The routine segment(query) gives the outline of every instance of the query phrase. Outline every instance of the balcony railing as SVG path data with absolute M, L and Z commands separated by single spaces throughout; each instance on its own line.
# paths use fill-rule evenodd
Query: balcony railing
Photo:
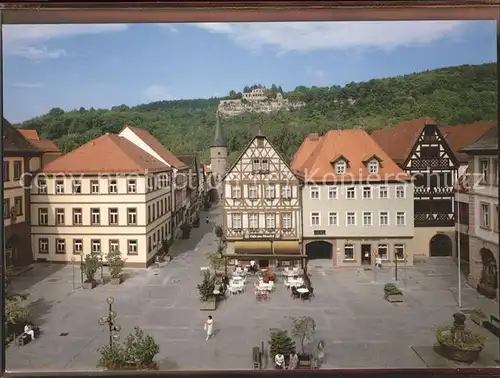
M 432 158 L 430 159 L 411 159 L 411 168 L 414 170 L 419 169 L 423 170 L 432 169 L 443 169 L 441 170 L 451 169 L 448 158 Z
M 419 186 L 414 188 L 414 194 L 417 195 L 441 195 L 452 194 L 455 192 L 455 188 L 450 186 L 442 187 L 429 187 Z

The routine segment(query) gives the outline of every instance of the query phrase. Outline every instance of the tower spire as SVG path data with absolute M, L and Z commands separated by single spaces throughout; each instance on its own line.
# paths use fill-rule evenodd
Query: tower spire
M 216 121 L 214 137 L 210 147 L 227 147 L 227 145 L 224 140 L 222 133 L 222 130 L 220 124 L 220 114 L 218 109 L 216 112 Z

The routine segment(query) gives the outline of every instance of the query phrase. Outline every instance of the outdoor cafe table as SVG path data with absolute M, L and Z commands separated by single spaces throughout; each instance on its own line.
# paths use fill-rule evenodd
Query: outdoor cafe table
M 266 283 L 261 283 L 258 285 L 258 289 L 261 290 L 270 290 L 270 285 Z
M 300 294 L 301 298 L 303 294 L 309 293 L 309 290 L 306 288 L 298 288 L 297 291 Z

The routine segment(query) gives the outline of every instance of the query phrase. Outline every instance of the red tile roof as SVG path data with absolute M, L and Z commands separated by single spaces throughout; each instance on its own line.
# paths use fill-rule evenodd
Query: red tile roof
M 31 141 L 32 140 L 39 140 L 39 136 L 38 135 L 37 130 L 31 129 L 18 129 L 19 132 L 27 139 Z
M 188 166 L 181 161 L 171 152 L 164 146 L 152 135 L 146 130 L 135 127 L 129 125 L 125 125 L 124 129 L 128 128 L 132 131 L 150 147 L 154 151 L 172 167 L 176 169 L 181 170 L 188 169 Z
M 291 168 L 297 175 L 306 180 L 329 182 L 345 182 L 410 180 L 410 176 L 403 172 L 398 166 L 364 130 L 330 130 L 323 136 L 319 137 L 308 135 L 294 156 Z M 378 174 L 370 174 L 364 161 L 369 155 L 377 158 L 380 162 L 380 169 Z M 348 162 L 345 174 L 336 174 L 332 161 L 339 157 L 344 157 Z
M 89 142 L 47 164 L 44 168 L 42 172 L 54 174 L 57 173 L 100 174 L 109 173 L 115 174 L 124 173 L 146 174 L 148 172 L 158 172 L 171 170 L 172 169 L 126 139 L 115 135 L 103 135 Z
M 44 139 L 42 140 L 37 139 L 33 139 L 28 141 L 38 149 L 44 152 L 60 152 L 59 148 L 52 141 Z

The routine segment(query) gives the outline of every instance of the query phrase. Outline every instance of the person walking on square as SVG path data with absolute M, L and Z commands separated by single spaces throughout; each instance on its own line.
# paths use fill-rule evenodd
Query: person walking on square
M 206 220 L 207 225 L 209 222 L 209 218 L 207 215 Z
M 208 340 L 212 337 L 214 328 L 213 319 L 211 315 L 209 315 L 207 321 L 205 322 L 204 329 L 205 330 L 207 335 L 206 340 Z
M 375 260 L 375 267 L 379 269 L 382 267 L 382 259 L 380 255 L 378 254 L 377 253 Z

